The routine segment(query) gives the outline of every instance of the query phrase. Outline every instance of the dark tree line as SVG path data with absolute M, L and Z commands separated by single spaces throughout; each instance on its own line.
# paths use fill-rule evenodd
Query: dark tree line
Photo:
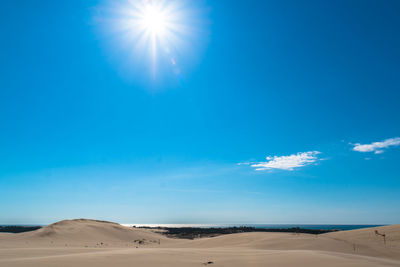
M 32 231 L 36 230 L 41 228 L 41 226 L 0 226 L 0 232 L 18 233 Z
M 271 229 L 242 226 L 242 227 L 215 228 L 207 228 L 185 227 L 176 228 L 162 227 L 151 228 L 156 229 L 163 230 L 159 232 L 170 237 L 180 238 L 191 239 L 199 237 L 209 237 L 227 234 L 239 233 L 252 232 L 283 232 L 296 233 L 317 234 L 321 234 L 331 232 L 336 230 L 310 229 L 306 229 L 297 227 L 289 228 L 279 228 Z M 148 226 L 143 228 L 149 228 Z

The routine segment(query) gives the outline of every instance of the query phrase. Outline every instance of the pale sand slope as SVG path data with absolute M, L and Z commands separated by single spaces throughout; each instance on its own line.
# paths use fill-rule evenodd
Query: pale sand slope
M 134 243 L 135 240 L 144 240 L 144 244 L 148 246 L 154 245 L 159 243 L 170 243 L 175 241 L 164 236 L 145 229 L 134 229 L 126 227 L 116 223 L 101 221 L 81 219 L 75 220 L 66 220 L 55 223 L 35 231 L 16 234 L 0 234 L 0 248 L 5 247 L 58 247 L 118 247 L 135 246 L 139 243 Z
M 205 238 L 194 240 L 183 240 L 171 239 L 150 230 L 128 228 L 114 223 L 89 220 L 74 220 L 56 223 L 36 231 L 18 234 L 0 234 L 0 266 L 44 266 L 78 266 L 97 267 L 110 266 L 114 267 L 127 266 L 204 266 L 203 263 L 210 261 L 214 262 L 211 266 L 308 266 L 312 267 L 323 266 L 400 266 L 400 225 L 388 226 L 376 228 L 379 232 L 386 233 L 387 237 L 386 248 L 381 237 L 374 234 L 375 228 L 325 234 L 320 236 L 302 234 L 298 235 L 287 233 L 249 233 L 226 235 L 213 238 Z M 140 244 L 134 240 L 142 240 L 144 244 Z

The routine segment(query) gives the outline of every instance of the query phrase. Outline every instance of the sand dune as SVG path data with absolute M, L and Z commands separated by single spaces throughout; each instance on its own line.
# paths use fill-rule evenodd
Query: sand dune
M 297 235 L 290 233 L 246 233 L 227 235 L 211 238 L 203 238 L 195 240 L 185 240 L 171 239 L 150 230 L 129 228 L 115 223 L 82 219 L 62 221 L 48 226 L 36 231 L 17 234 L 0 234 L 0 266 L 94 266 L 98 267 L 107 266 L 203 266 L 212 261 L 212 266 L 400 266 L 400 225 L 389 226 L 324 234 L 319 236 L 304 234 Z M 375 234 L 375 230 L 386 234 L 386 246 L 383 242 L 382 237 Z
M 337 252 L 360 255 L 391 258 L 400 260 L 400 225 L 394 225 L 390 226 L 378 227 L 357 230 L 336 232 L 319 235 L 284 233 L 245 233 L 219 236 L 219 237 L 199 239 L 184 245 L 192 247 L 222 247 L 228 244 L 230 246 L 269 250 L 275 249 L 282 250 L 313 250 Z M 386 235 L 386 245 L 383 241 L 383 237 L 375 234 L 375 230 Z
M 354 247 L 357 253 L 367 255 L 381 257 L 395 258 L 400 260 L 400 225 L 391 225 L 389 226 L 377 227 L 371 228 L 354 230 L 350 231 L 344 231 L 326 234 L 322 235 L 328 238 L 340 241 L 346 243 L 349 247 Z M 378 231 L 378 233 L 386 235 L 385 242 L 382 236 L 376 234 L 375 231 Z
M 176 241 L 148 230 L 128 228 L 116 223 L 111 222 L 83 219 L 65 220 L 47 226 L 35 231 L 16 234 L 9 234 L 4 236 L 0 235 L 0 247 L 10 247 L 15 246 L 20 247 L 44 246 L 57 247 L 61 246 L 84 247 L 120 247 L 144 245 L 149 246 L 153 245 L 162 241 L 168 243 Z

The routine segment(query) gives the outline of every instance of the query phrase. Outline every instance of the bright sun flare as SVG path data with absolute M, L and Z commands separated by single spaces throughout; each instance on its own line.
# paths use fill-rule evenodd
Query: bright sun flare
M 202 32 L 199 24 L 202 20 L 201 15 L 201 5 L 196 5 L 197 1 L 192 2 L 185 0 L 121 0 L 119 1 L 110 0 L 109 9 L 109 20 L 100 19 L 109 22 L 107 26 L 118 39 L 118 45 L 129 53 L 133 52 L 135 64 L 145 64 L 151 67 L 154 78 L 157 71 L 165 71 L 168 65 L 173 73 L 177 75 L 181 73 L 181 69 L 184 62 L 188 62 L 194 47 L 197 47 L 198 33 Z
M 147 5 L 143 13 L 142 23 L 145 29 L 154 35 L 161 35 L 166 31 L 167 25 L 167 19 L 165 15 L 162 11 L 162 10 L 152 5 Z

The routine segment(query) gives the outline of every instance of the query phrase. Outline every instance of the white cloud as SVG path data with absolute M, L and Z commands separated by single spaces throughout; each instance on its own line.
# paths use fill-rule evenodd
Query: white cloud
M 353 144 L 353 149 L 354 151 L 363 152 L 373 152 L 376 154 L 380 154 L 384 152 L 383 148 L 384 149 L 393 146 L 399 146 L 400 144 L 400 137 L 395 137 L 397 138 L 390 138 L 383 141 L 378 142 L 374 142 L 370 144 L 361 144 L 359 143 Z
M 317 151 L 311 151 L 307 152 L 301 152 L 287 156 L 280 156 L 266 157 L 267 161 L 265 162 L 258 162 L 254 164 L 251 164 L 251 167 L 256 168 L 255 170 L 260 171 L 271 169 L 275 169 L 288 170 L 292 171 L 296 168 L 302 167 L 313 163 L 317 161 L 318 159 L 317 155 L 321 153 Z
M 237 165 L 240 165 L 238 166 L 243 165 L 249 165 L 253 163 L 249 162 L 240 162 L 242 163 L 237 163 Z

